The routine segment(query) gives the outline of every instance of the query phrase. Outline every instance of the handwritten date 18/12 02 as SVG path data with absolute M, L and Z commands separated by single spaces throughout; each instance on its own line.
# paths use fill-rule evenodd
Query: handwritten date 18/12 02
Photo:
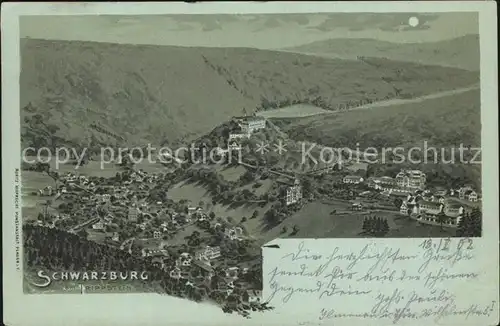
M 425 240 L 421 243 L 419 247 L 426 249 L 433 249 L 437 251 L 449 251 L 452 241 L 450 238 L 445 238 L 443 239 L 429 239 Z M 466 250 L 473 250 L 473 240 L 469 238 L 461 238 L 457 244 L 457 250 L 465 249 Z

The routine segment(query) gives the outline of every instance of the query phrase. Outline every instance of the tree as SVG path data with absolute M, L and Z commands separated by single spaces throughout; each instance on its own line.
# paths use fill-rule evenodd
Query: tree
M 254 219 L 258 217 L 258 212 L 259 211 L 255 210 L 252 215 L 251 218 Z
M 383 235 L 387 234 L 390 229 L 388 223 L 387 219 L 383 219 L 381 230 L 381 231 L 383 234 Z
M 368 217 L 364 217 L 366 218 L 363 221 L 362 228 L 362 232 L 364 233 L 368 233 L 369 231 L 369 222 Z
M 382 226 L 382 222 L 380 217 L 375 217 L 374 220 L 373 225 L 373 229 L 372 231 L 373 235 L 377 236 L 381 232 Z
M 85 239 L 87 239 L 88 233 L 88 231 L 84 228 L 80 229 L 77 233 L 77 235 Z
M 157 217 L 155 217 L 154 219 L 153 217 L 152 223 L 154 227 L 159 227 L 162 223 L 161 219 Z
M 482 232 L 482 213 L 480 209 L 474 208 L 470 214 L 465 214 L 460 221 L 456 232 L 457 236 L 462 237 L 480 237 Z
M 390 229 L 388 224 L 387 219 L 383 219 L 379 217 L 371 216 L 364 219 L 362 229 L 362 233 L 366 234 L 370 236 L 381 237 L 385 236 Z
M 374 216 L 370 216 L 367 221 L 367 232 L 372 235 L 375 233 L 376 229 L 376 217 Z

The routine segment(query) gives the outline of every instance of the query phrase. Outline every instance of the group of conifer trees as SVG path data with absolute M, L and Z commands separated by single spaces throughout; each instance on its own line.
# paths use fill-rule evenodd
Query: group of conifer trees
M 369 216 L 364 219 L 362 229 L 364 234 L 368 236 L 377 237 L 382 237 L 386 235 L 390 229 L 388 224 L 387 219 L 379 217 L 373 216 Z

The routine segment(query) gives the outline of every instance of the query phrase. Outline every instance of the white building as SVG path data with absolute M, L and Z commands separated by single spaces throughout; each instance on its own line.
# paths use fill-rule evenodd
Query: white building
M 426 175 L 419 170 L 402 170 L 396 175 L 396 180 L 398 187 L 403 188 L 413 189 L 415 190 L 424 188 L 426 183 Z
M 357 211 L 361 211 L 363 208 L 363 207 L 362 203 L 361 203 L 355 202 L 357 203 L 353 203 L 351 207 L 351 210 Z
M 237 151 L 241 150 L 242 147 L 241 146 L 237 141 L 233 140 L 229 142 L 228 143 L 228 151 Z
M 164 257 L 168 256 L 168 251 L 165 249 L 157 249 L 147 248 L 143 248 L 141 251 L 142 258 L 143 257 Z
M 461 199 L 467 199 L 469 193 L 473 190 L 471 186 L 463 186 L 465 187 L 461 187 L 458 191 L 458 197 Z
M 234 141 L 237 140 L 249 138 L 250 134 L 246 133 L 230 133 L 228 138 L 228 142 Z
M 235 266 L 234 267 L 230 267 L 226 269 L 226 277 L 234 280 L 238 278 L 239 271 L 239 267 Z
M 234 120 L 239 126 L 241 129 L 242 133 L 247 134 L 249 135 L 258 130 L 263 129 L 266 127 L 266 122 L 265 118 L 257 116 L 247 116 L 243 117 L 235 117 Z
M 176 263 L 177 263 L 177 265 L 186 267 L 187 266 L 191 266 L 192 260 L 193 259 L 191 255 L 190 254 L 185 252 L 180 255 Z
M 400 213 L 404 215 L 408 215 L 408 205 L 406 201 L 403 201 L 403 202 L 400 207 Z
M 92 225 L 92 228 L 96 230 L 103 230 L 105 227 L 102 221 L 100 221 Z
M 213 247 L 207 246 L 205 249 L 200 251 L 196 253 L 196 259 L 199 260 L 207 260 L 209 261 L 217 258 L 221 256 L 220 246 Z
M 348 175 L 343 178 L 343 183 L 350 184 L 359 184 L 363 182 L 365 180 L 362 177 L 353 175 Z
M 128 219 L 131 221 L 137 221 L 138 211 L 139 210 L 135 207 L 130 207 L 128 211 Z
M 422 223 L 434 225 L 441 225 L 449 227 L 457 227 L 464 213 L 464 209 L 463 206 L 452 203 L 446 203 L 432 202 L 421 200 L 413 206 L 411 217 L 417 220 Z M 440 220 L 439 215 L 444 213 L 446 217 L 444 221 Z M 403 210 L 403 206 L 402 204 L 401 210 Z
M 225 235 L 231 240 L 236 240 L 241 238 L 243 234 L 243 229 L 240 227 L 232 227 L 234 228 L 229 228 L 225 230 Z
M 39 190 L 39 195 L 42 196 L 52 196 L 54 193 L 54 191 L 52 187 L 51 186 L 47 186 L 44 188 Z
M 172 278 L 176 279 L 180 279 L 181 277 L 181 270 L 177 267 L 176 267 L 170 271 L 169 276 Z
M 258 303 L 261 301 L 262 297 L 262 291 L 258 290 L 247 290 L 248 299 L 248 303 Z
M 299 202 L 302 198 L 303 194 L 302 193 L 302 186 L 300 185 L 300 181 L 297 179 L 295 179 L 294 184 L 289 186 L 286 190 L 286 205 L 290 205 Z
M 465 198 L 469 201 L 473 202 L 477 202 L 478 200 L 478 194 L 473 190 L 471 190 L 465 193 Z
M 444 204 L 442 203 L 420 200 L 417 206 L 417 214 L 427 214 L 436 215 L 442 212 L 444 208 Z
M 397 184 L 395 180 L 390 177 L 385 176 L 381 177 L 372 177 L 368 179 L 367 186 L 371 188 L 373 188 L 377 190 L 390 191 L 396 188 Z

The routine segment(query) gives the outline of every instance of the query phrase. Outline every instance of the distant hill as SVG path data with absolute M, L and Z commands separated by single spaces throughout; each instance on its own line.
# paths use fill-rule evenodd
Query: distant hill
M 94 42 L 21 39 L 21 95 L 22 139 L 23 146 L 76 145 L 89 147 L 110 146 L 143 146 L 148 143 L 155 145 L 174 144 L 191 140 L 205 134 L 234 115 L 241 115 L 244 109 L 250 114 L 265 101 L 276 102 L 319 98 L 333 108 L 342 103 L 364 99 L 377 99 L 394 97 L 397 92 L 408 97 L 467 86 L 478 81 L 477 72 L 385 60 L 369 64 L 361 61 L 332 59 L 289 53 L 242 48 L 201 48 L 100 43 Z
M 386 58 L 392 60 L 404 61 L 453 67 L 477 71 L 479 71 L 480 56 L 479 35 L 467 35 L 458 38 L 436 42 L 418 43 L 394 43 L 372 39 L 333 39 L 322 41 L 318 41 L 291 48 L 286 48 L 282 50 L 318 55 L 326 57 L 335 57 L 347 59 L 354 58 L 361 56 Z

